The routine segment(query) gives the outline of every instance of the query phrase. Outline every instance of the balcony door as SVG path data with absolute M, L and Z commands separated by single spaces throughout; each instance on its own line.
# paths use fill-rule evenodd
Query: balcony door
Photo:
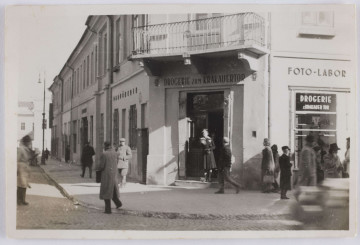
M 188 46 L 190 51 L 197 50 L 201 50 L 215 48 L 219 48 L 221 44 L 221 24 L 222 18 L 220 18 L 221 14 L 217 13 L 208 14 L 204 13 L 199 14 L 195 14 L 192 16 L 193 20 L 191 22 L 190 32 L 188 40 Z

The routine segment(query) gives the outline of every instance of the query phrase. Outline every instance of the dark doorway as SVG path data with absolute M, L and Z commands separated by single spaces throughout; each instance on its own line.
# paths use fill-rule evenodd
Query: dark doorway
M 189 152 L 186 161 L 186 177 L 199 177 L 203 176 L 203 150 L 199 140 L 202 136 L 202 130 L 206 128 L 209 132 L 209 136 L 213 138 L 216 148 L 214 151 L 215 160 L 218 160 L 219 150 L 222 140 L 224 132 L 224 91 L 219 92 L 211 92 L 189 93 L 187 95 L 187 117 L 190 118 L 191 129 L 189 141 Z
M 83 117 L 82 120 L 82 129 L 81 136 L 82 144 L 82 148 L 83 148 L 85 144 L 88 140 L 88 121 L 87 117 Z

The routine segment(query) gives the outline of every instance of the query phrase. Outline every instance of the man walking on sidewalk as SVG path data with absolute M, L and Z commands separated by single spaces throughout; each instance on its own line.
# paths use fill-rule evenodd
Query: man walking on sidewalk
M 104 151 L 101 155 L 99 164 L 96 168 L 97 171 L 101 171 L 101 175 L 100 194 L 99 196 L 101 200 L 104 200 L 105 204 L 105 213 L 110 214 L 111 212 L 111 198 L 115 204 L 117 209 L 123 205 L 119 199 L 120 195 L 118 187 L 118 177 L 117 164 L 118 154 L 113 150 L 112 150 L 110 142 L 104 142 Z
M 121 180 L 119 179 L 120 184 L 121 182 L 121 187 L 125 187 L 126 183 L 126 177 L 128 173 L 129 163 L 129 159 L 133 158 L 132 157 L 132 153 L 130 147 L 125 144 L 125 138 L 121 138 L 119 147 L 117 151 L 118 155 L 118 164 L 117 166 L 119 174 L 119 178 L 121 178 Z
M 89 177 L 92 178 L 92 168 L 93 160 L 92 158 L 95 154 L 94 148 L 91 145 L 90 147 L 90 142 L 87 141 L 83 149 L 81 157 L 82 171 L 81 177 L 84 177 L 86 168 L 88 167 L 89 169 Z
M 229 143 L 230 141 L 228 137 L 224 137 L 223 140 L 223 146 L 220 150 L 220 154 L 218 164 L 218 172 L 219 176 L 218 177 L 220 188 L 215 194 L 224 194 L 224 190 L 225 180 L 233 185 L 236 189 L 236 193 L 239 193 L 240 189 L 240 185 L 230 176 L 230 172 L 232 155 Z

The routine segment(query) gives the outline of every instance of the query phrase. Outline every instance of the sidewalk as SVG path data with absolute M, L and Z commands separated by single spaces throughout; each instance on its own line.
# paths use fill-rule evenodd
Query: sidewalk
M 236 195 L 234 189 L 225 190 L 226 194 L 218 195 L 213 193 L 217 190 L 212 188 L 204 189 L 172 186 L 144 185 L 136 183 L 127 183 L 126 187 L 120 189 L 120 198 L 123 204 L 122 209 L 120 210 L 113 209 L 114 212 L 146 216 L 151 217 L 182 218 L 227 219 L 285 219 L 290 217 L 290 210 L 291 204 L 295 202 L 293 196 L 289 193 L 290 200 L 280 200 L 280 195 L 275 193 L 267 194 L 260 193 L 259 191 L 250 191 L 244 190 Z M 40 165 L 45 172 L 55 183 L 62 193 L 75 203 L 102 210 L 104 209 L 104 201 L 99 199 L 99 188 L 100 184 L 95 183 L 95 172 L 91 180 L 88 176 L 88 169 L 84 178 L 80 178 L 81 168 L 79 165 L 71 165 L 51 159 L 49 159 L 46 165 Z

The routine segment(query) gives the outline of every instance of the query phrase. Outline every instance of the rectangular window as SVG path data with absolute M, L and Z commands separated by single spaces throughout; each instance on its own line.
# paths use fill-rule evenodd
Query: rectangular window
M 116 65 L 119 64 L 120 60 L 120 57 L 121 53 L 120 55 L 121 39 L 121 34 L 120 29 L 121 27 L 120 18 L 116 20 L 116 24 L 115 43 L 116 52 L 115 59 L 115 63 Z
M 80 78 L 79 67 L 77 70 L 77 94 L 79 94 L 80 90 Z
M 146 113 L 147 103 L 143 103 L 142 105 L 141 103 L 141 128 L 146 128 Z
M 137 114 L 136 105 L 132 105 L 130 106 L 129 117 L 129 145 L 131 149 L 136 149 L 137 145 L 137 131 L 136 133 L 137 127 Z
M 95 80 L 98 75 L 98 49 L 96 45 L 95 47 L 95 66 L 94 70 L 95 74 Z
M 91 67 L 90 65 L 91 69 L 90 73 L 91 75 L 91 82 L 89 83 L 93 84 L 94 82 L 94 62 L 93 51 L 91 54 Z
M 299 35 L 305 36 L 307 35 L 311 37 L 312 36 L 335 36 L 334 23 L 334 13 L 331 11 L 308 11 L 306 12 L 302 12 L 301 14 L 301 18 L 300 23 L 301 21 L 301 26 L 299 30 Z
M 126 131 L 126 109 L 122 109 L 122 122 L 121 127 L 122 125 L 121 137 L 126 138 L 126 133 L 125 135 Z
M 83 89 L 85 89 L 85 80 L 86 82 L 85 77 L 85 73 L 86 75 L 85 70 L 86 70 L 85 59 L 83 62 L 83 78 L 82 76 Z
M 23 121 L 21 124 L 21 130 L 25 130 L 25 123 Z
M 81 144 L 82 143 L 81 140 L 82 140 L 81 133 L 81 122 L 82 121 L 78 120 L 77 125 L 77 134 L 79 135 L 79 139 L 78 143 Z
M 305 139 L 307 135 L 313 135 L 315 139 L 315 144 L 316 144 L 323 148 L 328 146 L 333 143 L 336 143 L 337 131 L 336 99 L 336 94 L 314 93 L 299 92 L 296 93 L 295 106 L 296 111 L 294 120 L 295 144 L 295 167 L 298 167 L 300 153 L 305 144 Z
M 102 146 L 104 142 L 104 115 L 105 114 L 101 113 L 100 124 L 101 128 L 100 129 L 100 142 Z
M 104 48 L 103 52 L 104 51 L 103 55 L 104 59 L 103 66 L 104 64 L 103 69 L 103 74 L 107 73 L 106 72 L 107 66 L 107 34 L 105 34 L 104 37 Z
M 81 64 L 80 69 L 80 91 L 84 90 L 83 89 L 83 67 Z
M 114 110 L 113 121 L 113 135 L 114 133 L 113 138 L 113 142 L 117 144 L 118 144 L 119 140 L 119 110 L 117 109 Z
M 90 65 L 89 60 L 89 54 L 87 57 L 87 86 L 89 86 L 90 82 L 90 68 L 89 70 Z
M 321 11 L 319 12 L 302 12 L 302 25 L 311 26 L 318 26 L 329 27 L 333 27 L 333 12 L 329 11 Z

